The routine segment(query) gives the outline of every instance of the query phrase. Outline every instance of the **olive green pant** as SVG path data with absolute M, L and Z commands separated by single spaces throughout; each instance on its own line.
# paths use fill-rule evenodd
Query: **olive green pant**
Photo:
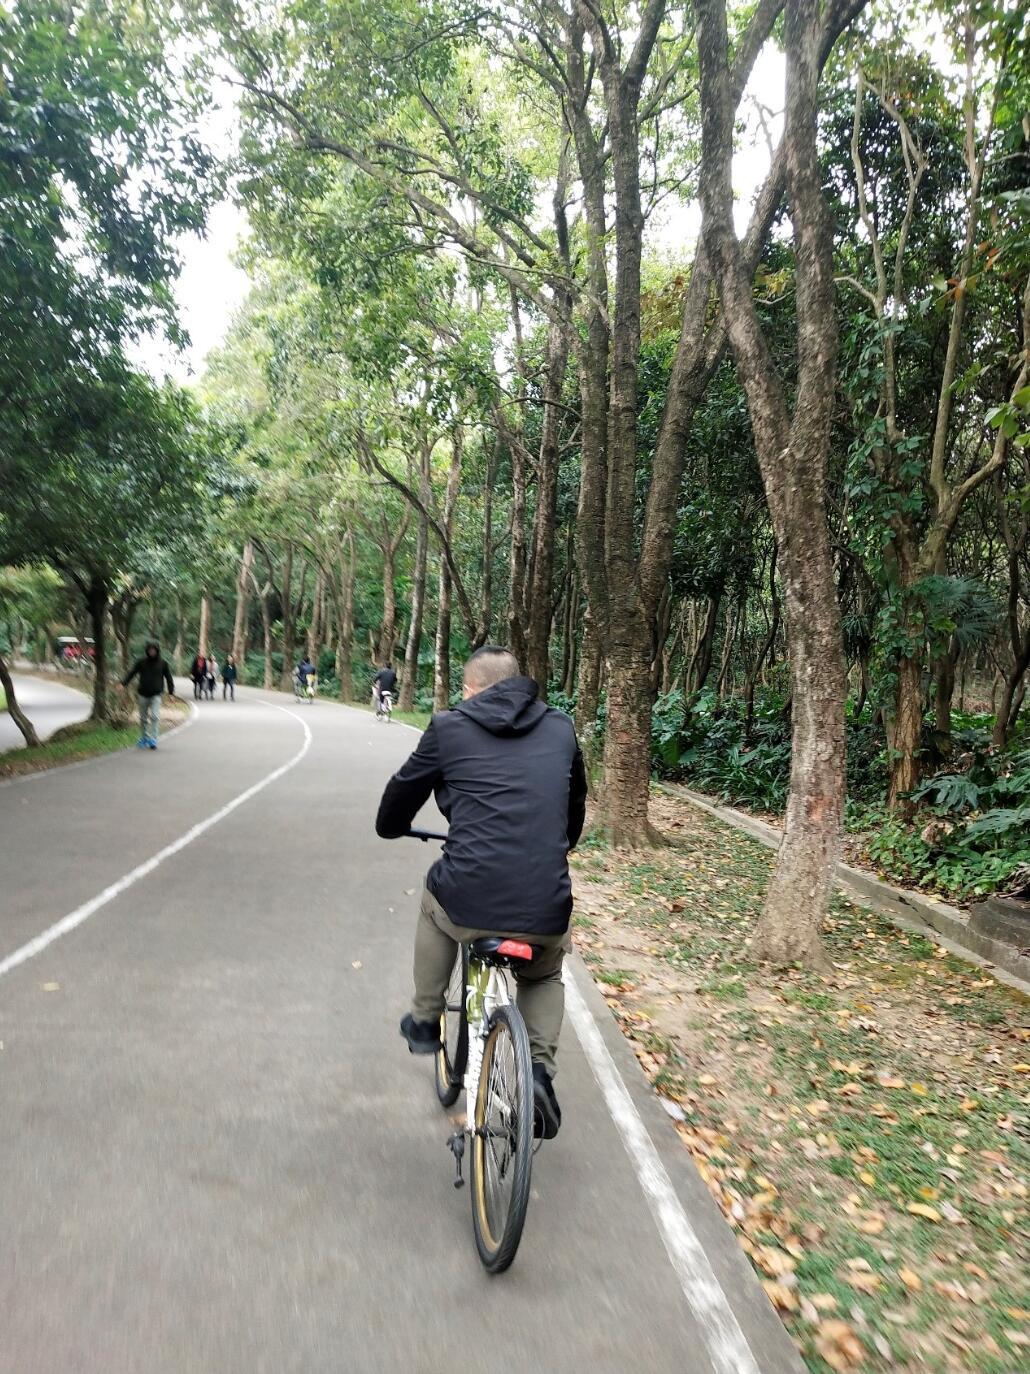
M 531 943 L 539 949 L 531 963 L 514 971 L 517 987 L 517 1004 L 527 1027 L 533 1063 L 541 1063 L 553 1077 L 564 1010 L 564 988 L 562 980 L 562 965 L 565 953 L 571 948 L 571 932 L 543 935 L 476 929 L 455 925 L 427 887 L 423 893 L 415 941 L 414 970 L 415 993 L 411 1013 L 419 1022 L 436 1022 L 442 1013 L 459 945 L 481 937 L 510 938 Z

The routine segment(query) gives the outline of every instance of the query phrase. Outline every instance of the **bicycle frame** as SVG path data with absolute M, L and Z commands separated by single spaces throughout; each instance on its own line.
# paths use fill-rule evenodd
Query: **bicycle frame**
M 464 1083 L 467 1104 L 477 1100 L 485 1043 L 491 1018 L 497 1007 L 510 1001 L 508 982 L 502 970 L 482 962 L 470 954 L 468 962 L 468 973 L 466 985 L 466 1011 L 469 1035 L 468 1054 Z

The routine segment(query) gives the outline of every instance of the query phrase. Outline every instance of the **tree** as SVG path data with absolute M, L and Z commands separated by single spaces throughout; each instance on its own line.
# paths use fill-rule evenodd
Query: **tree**
M 822 191 L 817 137 L 818 81 L 827 29 L 816 0 L 788 0 L 785 10 L 786 104 L 782 151 L 786 167 L 787 196 L 794 236 L 798 375 L 793 410 L 757 314 L 751 278 L 733 224 L 732 152 L 733 144 L 732 78 L 727 58 L 726 0 L 696 0 L 702 111 L 702 196 L 705 241 L 714 257 L 728 337 L 747 398 L 756 448 L 777 543 L 790 651 L 794 702 L 791 783 L 783 841 L 753 944 L 754 955 L 780 963 L 825 964 L 820 935 L 838 846 L 844 795 L 844 670 L 842 638 L 825 504 L 827 462 L 833 405 L 837 337 L 832 258 L 832 231 Z
M 13 562 L 47 561 L 70 579 L 81 595 L 90 619 L 95 658 L 93 718 L 109 718 L 106 618 L 115 581 L 144 565 L 151 548 L 171 544 L 192 528 L 204 506 L 204 436 L 189 396 L 170 384 L 161 387 L 122 366 L 109 364 L 100 378 L 76 377 L 74 390 L 66 378 L 65 413 L 48 437 L 49 461 L 41 465 L 34 450 L 8 454 L 7 481 L 0 496 L 4 555 Z

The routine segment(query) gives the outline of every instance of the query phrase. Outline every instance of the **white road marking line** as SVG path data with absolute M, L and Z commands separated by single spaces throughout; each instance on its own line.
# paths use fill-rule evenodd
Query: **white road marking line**
M 293 768 L 304 758 L 312 742 L 312 735 L 307 723 L 293 712 L 277 705 L 266 703 L 297 721 L 304 731 L 303 744 L 296 754 L 222 807 L 97 895 L 0 961 L 0 977 L 40 953 L 57 940 L 82 924 L 99 910 L 156 869 L 167 859 L 178 853 L 200 836 Z
M 760 1374 L 759 1366 L 645 1126 L 580 991 L 570 967 L 567 963 L 566 998 L 569 1017 L 625 1148 L 689 1305 L 694 1311 L 715 1374 Z

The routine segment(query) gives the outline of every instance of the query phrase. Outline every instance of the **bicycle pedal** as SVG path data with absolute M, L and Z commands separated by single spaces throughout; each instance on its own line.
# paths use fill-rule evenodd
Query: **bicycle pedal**
M 448 1146 L 455 1157 L 456 1175 L 453 1185 L 456 1190 L 464 1187 L 464 1180 L 462 1174 L 462 1162 L 465 1146 L 464 1132 L 457 1132 L 448 1139 Z

